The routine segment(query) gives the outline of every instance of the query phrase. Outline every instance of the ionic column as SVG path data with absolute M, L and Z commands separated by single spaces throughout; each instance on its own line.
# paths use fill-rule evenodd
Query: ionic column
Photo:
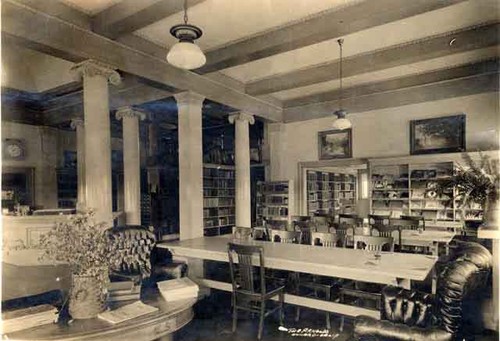
M 116 114 L 116 118 L 123 121 L 123 141 L 124 175 L 124 208 L 127 225 L 141 225 L 141 217 L 140 198 L 141 194 L 140 185 L 140 162 L 139 119 L 142 120 L 146 117 L 144 113 L 130 107 L 124 107 L 117 110 Z
M 111 168 L 111 145 L 110 126 L 108 81 L 114 85 L 120 84 L 120 75 L 111 67 L 96 61 L 88 60 L 76 65 L 72 68 L 83 80 L 83 95 L 85 130 L 85 178 L 86 190 L 85 195 L 87 208 L 95 210 L 95 222 L 104 222 L 112 226 L 112 191 Z
M 86 189 L 85 188 L 85 136 L 84 121 L 79 118 L 71 120 L 71 128 L 76 130 L 77 150 L 77 204 L 76 206 L 77 210 L 81 210 L 85 209 L 86 205 L 85 194 Z
M 178 129 L 179 151 L 179 173 L 180 239 L 182 240 L 200 237 L 204 236 L 203 223 L 203 181 L 202 177 L 203 171 L 202 148 L 202 106 L 204 98 L 200 95 L 190 92 L 184 92 L 174 96 L 177 102 L 178 110 Z
M 236 171 L 235 178 L 236 214 L 236 227 L 246 227 L 251 228 L 251 189 L 250 164 L 249 124 L 254 124 L 254 119 L 253 115 L 245 113 L 237 113 L 229 116 L 229 123 L 235 123 L 235 167 Z

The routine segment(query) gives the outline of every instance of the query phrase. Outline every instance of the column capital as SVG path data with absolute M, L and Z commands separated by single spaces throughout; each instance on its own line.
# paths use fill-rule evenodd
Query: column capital
M 193 105 L 197 105 L 201 107 L 205 98 L 205 97 L 196 93 L 190 91 L 186 91 L 186 92 L 179 93 L 174 95 L 176 101 L 178 106 L 189 105 L 189 104 Z
M 71 120 L 70 125 L 71 129 L 75 130 L 76 129 L 79 127 L 84 127 L 84 120 L 80 118 L 75 118 Z
M 119 74 L 114 67 L 98 61 L 94 60 L 87 60 L 73 66 L 71 69 L 77 76 L 79 79 L 85 76 L 93 77 L 94 76 L 102 76 L 106 78 L 112 85 L 119 85 L 121 82 L 121 78 Z
M 131 118 L 136 117 L 140 120 L 144 120 L 146 117 L 146 113 L 143 112 L 137 109 L 130 106 L 125 106 L 127 107 L 122 107 L 117 109 L 115 116 L 117 120 L 120 120 L 126 117 L 130 117 Z
M 253 115 L 248 113 L 242 112 L 238 112 L 240 113 L 230 114 L 228 117 L 229 122 L 232 124 L 234 124 L 236 120 L 239 120 L 246 121 L 251 125 L 255 123 L 255 120 Z

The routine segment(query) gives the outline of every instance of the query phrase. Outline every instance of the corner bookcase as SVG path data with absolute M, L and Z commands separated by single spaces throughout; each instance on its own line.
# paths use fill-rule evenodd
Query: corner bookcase
M 293 202 L 294 198 L 293 183 L 290 179 L 286 181 L 278 181 L 258 182 L 257 184 L 256 213 L 258 225 L 263 225 L 265 220 L 267 226 L 276 229 L 286 229 L 291 221 L 291 215 L 293 211 Z
M 232 233 L 232 229 L 235 224 L 235 171 L 234 166 L 219 165 L 213 164 L 204 164 L 203 169 L 203 199 L 204 207 L 203 211 L 204 221 L 204 232 L 205 236 L 212 236 Z
M 317 171 L 307 170 L 307 207 L 308 215 L 317 214 L 337 215 L 343 208 L 355 209 L 357 195 L 356 176 L 352 174 L 348 174 L 333 172 Z
M 402 215 L 421 215 L 425 220 L 442 221 L 481 221 L 483 212 L 482 208 L 476 205 L 469 207 L 462 207 L 456 196 L 455 189 L 440 195 L 435 190 L 439 182 L 450 178 L 456 166 L 454 162 L 434 162 L 432 163 L 416 163 L 385 165 L 375 165 L 371 167 L 371 211 L 375 214 L 386 214 L 396 218 Z

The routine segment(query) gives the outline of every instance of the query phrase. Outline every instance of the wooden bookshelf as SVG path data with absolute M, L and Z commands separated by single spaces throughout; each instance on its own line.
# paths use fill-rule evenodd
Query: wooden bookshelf
M 219 165 L 213 164 L 204 164 L 203 173 L 203 194 L 204 210 L 203 208 L 205 236 L 210 236 L 226 234 L 232 233 L 232 229 L 235 224 L 235 171 L 234 166 Z
M 371 211 L 375 214 L 390 214 L 392 218 L 402 215 L 422 215 L 425 220 L 440 221 L 482 221 L 482 208 L 475 204 L 470 207 L 461 207 L 454 189 L 446 193 L 438 194 L 435 190 L 439 183 L 449 178 L 457 165 L 453 162 L 432 162 L 428 163 L 416 163 L 375 165 L 371 167 Z
M 282 181 L 260 182 L 257 183 L 256 213 L 258 225 L 264 225 L 264 220 L 269 227 L 279 229 L 286 229 L 291 221 L 293 209 L 294 194 L 292 180 L 287 181 Z
M 349 174 L 334 172 L 317 171 L 307 170 L 307 205 L 308 215 L 317 214 L 326 214 L 334 216 L 338 214 L 343 209 L 355 209 L 357 195 L 356 176 L 353 174 Z

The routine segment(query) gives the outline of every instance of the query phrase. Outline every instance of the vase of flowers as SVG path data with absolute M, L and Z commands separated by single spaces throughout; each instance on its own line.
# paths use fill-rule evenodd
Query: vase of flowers
M 69 264 L 72 277 L 69 299 L 69 312 L 73 319 L 83 319 L 95 317 L 106 308 L 107 284 L 109 280 L 108 274 L 112 251 L 105 224 L 95 222 L 93 218 L 94 212 L 88 211 L 69 216 L 67 221 L 58 223 L 46 234 L 42 236 L 40 246 L 44 250 L 41 257 L 54 261 Z
M 461 202 L 460 208 L 463 210 L 475 204 L 479 205 L 484 209 L 482 229 L 499 229 L 500 201 L 500 184 L 499 163 L 498 159 L 493 159 L 488 155 L 479 152 L 479 158 L 475 160 L 467 153 L 463 153 L 464 165 L 459 165 L 455 170 L 451 178 L 440 183 L 438 192 L 452 192 L 455 188 L 455 199 Z

